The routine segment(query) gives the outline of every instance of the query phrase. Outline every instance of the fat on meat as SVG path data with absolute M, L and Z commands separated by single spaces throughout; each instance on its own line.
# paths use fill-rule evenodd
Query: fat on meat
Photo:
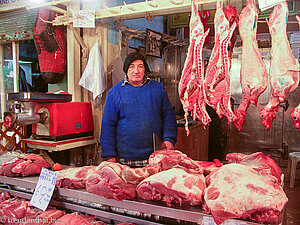
M 82 189 L 86 187 L 86 180 L 89 175 L 93 173 L 96 168 L 96 166 L 82 166 L 84 167 L 79 167 L 63 169 L 58 172 L 56 183 L 56 188 L 60 188 L 77 189 Z
M 183 203 L 195 206 L 202 204 L 203 192 L 205 188 L 205 179 L 203 174 L 199 173 L 189 173 L 185 170 L 181 168 L 174 168 L 164 171 L 162 171 L 147 178 L 142 181 L 137 187 L 137 193 L 138 197 L 146 200 L 150 200 L 161 201 L 166 202 L 167 205 L 178 204 L 182 205 Z
M 276 112 L 278 112 L 279 103 L 283 103 L 286 99 L 287 94 L 293 91 L 298 87 L 299 81 L 299 74 L 300 68 L 298 60 L 297 61 L 293 55 L 287 36 L 287 32 L 288 6 L 286 1 L 275 6 L 270 16 L 270 19 L 266 21 L 268 24 L 272 42 L 271 53 L 271 60 L 269 77 L 271 88 L 271 96 L 269 101 L 267 105 L 263 107 L 260 111 L 260 118 L 262 123 L 265 128 L 270 129 L 273 121 L 276 117 Z
M 230 163 L 238 163 L 250 166 L 253 169 L 258 172 L 262 175 L 270 175 L 275 177 L 278 181 L 280 183 L 282 182 L 281 178 L 282 174 L 282 170 L 281 169 L 278 165 L 272 158 L 270 155 L 264 155 L 263 152 L 256 152 L 254 153 L 249 155 L 241 153 L 228 153 L 226 156 L 226 160 Z
M 299 105 L 295 108 L 293 109 L 291 113 L 291 117 L 295 127 L 296 128 L 300 131 L 300 102 Z
M 190 158 L 185 154 L 177 150 L 159 150 L 161 151 L 156 151 L 150 155 L 149 160 L 149 166 L 153 167 L 158 166 L 160 172 L 161 171 L 162 171 L 170 169 L 176 166 L 184 168 L 190 171 L 194 171 L 196 172 L 203 173 L 203 167 L 195 161 Z
M 204 88 L 204 76 L 202 58 L 202 53 L 204 42 L 210 30 L 204 31 L 204 27 L 201 21 L 200 15 L 196 9 L 195 0 L 192 0 L 191 8 L 190 31 L 189 35 L 190 37 L 190 45 L 189 45 L 186 59 L 184 65 L 178 88 L 179 96 L 181 102 L 185 113 L 185 121 L 186 119 L 185 128 L 189 135 L 188 122 L 189 111 L 194 120 L 200 120 L 205 127 L 211 120 L 206 110 L 206 106 Z
M 216 170 L 206 177 L 206 181 L 207 187 L 204 191 L 205 210 L 211 213 L 216 223 L 219 224 L 228 219 L 238 218 L 244 220 L 248 219 L 255 222 L 262 223 L 274 223 L 278 222 L 278 217 L 288 200 L 281 186 L 272 177 L 261 175 L 250 167 L 242 164 L 231 163 L 223 166 Z
M 243 98 L 238 108 L 234 112 L 237 118 L 234 122 L 235 127 L 241 132 L 243 126 L 246 119 L 246 113 L 248 108 L 250 104 L 257 106 L 258 99 L 260 95 L 264 92 L 267 87 L 268 83 L 268 72 L 259 50 L 257 41 L 256 37 L 257 29 L 258 11 L 256 7 L 256 0 L 248 0 L 247 5 L 242 11 L 240 15 L 239 26 L 239 30 L 240 36 L 242 40 L 242 50 L 241 63 L 240 80 L 242 88 Z
M 231 95 L 230 74 L 231 62 L 228 47 L 234 31 L 237 25 L 236 21 L 231 25 L 225 15 L 222 6 L 223 8 L 222 2 L 218 0 L 216 4 L 216 11 L 214 20 L 215 32 L 215 44 L 213 48 L 206 72 L 205 79 L 205 86 L 206 100 L 207 104 L 211 106 L 216 112 L 220 118 L 226 115 L 229 124 L 237 119 L 234 113 L 231 108 L 231 104 L 230 99 Z

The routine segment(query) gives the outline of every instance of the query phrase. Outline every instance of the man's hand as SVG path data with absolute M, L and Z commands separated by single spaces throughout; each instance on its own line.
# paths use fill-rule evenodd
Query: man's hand
M 164 150 L 174 150 L 174 145 L 169 141 L 164 141 L 161 146 L 161 149 Z
M 117 162 L 115 157 L 109 159 L 105 161 L 110 162 L 116 163 Z

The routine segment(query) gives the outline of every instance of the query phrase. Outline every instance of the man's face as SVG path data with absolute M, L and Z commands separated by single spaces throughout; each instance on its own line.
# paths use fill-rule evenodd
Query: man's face
M 145 73 L 145 69 L 144 64 L 142 60 L 134 60 L 130 65 L 127 72 L 128 79 L 130 83 L 134 86 L 141 86 L 143 82 L 143 80 Z

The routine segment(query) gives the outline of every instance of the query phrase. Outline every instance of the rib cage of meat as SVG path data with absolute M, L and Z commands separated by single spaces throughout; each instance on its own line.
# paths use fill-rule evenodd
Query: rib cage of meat
M 299 82 L 299 72 L 300 70 L 299 63 L 294 57 L 288 40 L 286 31 L 287 29 L 288 7 L 286 1 L 275 6 L 270 16 L 269 22 L 267 19 L 272 41 L 271 54 L 271 61 L 269 78 L 271 86 L 271 96 L 269 101 L 267 105 L 263 107 L 260 111 L 260 117 L 263 125 L 268 129 L 270 129 L 272 122 L 276 117 L 275 112 L 277 112 L 279 104 L 285 101 L 287 94 L 291 92 L 298 86 Z
M 231 108 L 230 98 L 231 94 L 230 77 L 230 71 L 231 63 L 228 50 L 229 43 L 237 24 L 235 22 L 230 26 L 229 22 L 225 16 L 224 12 L 222 8 L 222 4 L 220 0 L 217 0 L 216 11 L 214 22 L 215 30 L 215 43 L 208 65 L 205 78 L 205 84 L 206 96 L 207 104 L 214 108 L 220 118 L 224 115 L 227 117 L 229 123 L 235 120 L 236 117 Z
M 194 2 L 194 0 L 192 0 L 191 8 L 190 31 L 190 44 L 188 50 L 187 55 L 178 88 L 179 94 L 180 99 L 185 113 L 185 118 L 186 122 L 185 127 L 188 135 L 189 134 L 188 125 L 188 113 L 190 112 L 194 120 L 200 120 L 204 126 L 208 124 L 211 120 L 206 110 L 205 96 L 204 91 L 204 84 L 202 58 L 202 52 L 204 43 L 209 31 L 204 32 L 204 28 Z
M 243 98 L 239 106 L 235 111 L 237 118 L 234 122 L 235 126 L 240 132 L 246 119 L 246 112 L 250 104 L 257 106 L 258 97 L 264 92 L 267 87 L 268 83 L 268 73 L 266 67 L 259 51 L 256 36 L 257 27 L 258 13 L 255 0 L 248 0 L 247 5 L 242 11 L 240 15 L 239 26 L 239 30 L 240 36 L 242 40 L 242 49 L 240 79 L 242 88 Z
M 204 192 L 205 210 L 210 211 L 216 223 L 219 224 L 228 219 L 234 218 L 247 219 L 260 223 L 277 223 L 279 215 L 287 201 L 288 200 L 281 186 L 274 180 L 272 176 L 265 176 L 261 175 L 248 166 L 234 163 L 225 165 L 214 171 L 208 176 L 206 178 L 207 187 Z

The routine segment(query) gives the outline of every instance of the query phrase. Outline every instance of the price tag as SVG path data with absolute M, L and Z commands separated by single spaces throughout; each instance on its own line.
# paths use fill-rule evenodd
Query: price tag
M 263 11 L 267 10 L 268 9 L 273 7 L 282 2 L 285 2 L 285 0 L 258 0 L 260 10 Z
M 30 202 L 32 205 L 44 211 L 45 211 L 50 201 L 55 187 L 58 172 L 53 172 L 44 168 L 43 167 L 33 195 Z
M 73 27 L 90 28 L 95 28 L 95 11 L 85 10 L 74 10 L 72 11 L 73 17 Z

